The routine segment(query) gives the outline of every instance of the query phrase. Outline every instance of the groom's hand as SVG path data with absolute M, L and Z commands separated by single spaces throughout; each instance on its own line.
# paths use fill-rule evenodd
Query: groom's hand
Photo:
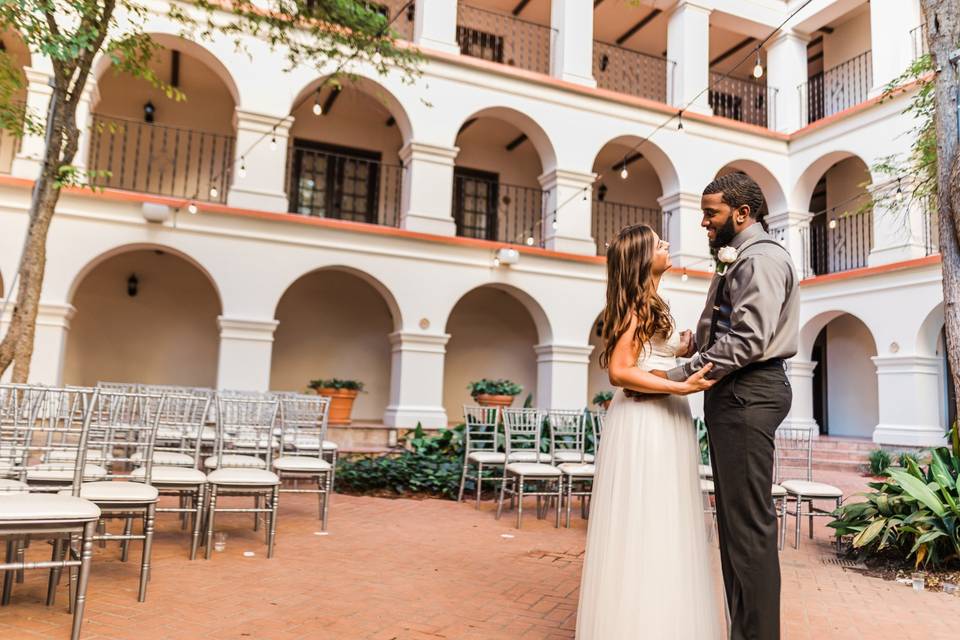
M 694 337 L 693 332 L 689 330 L 683 330 L 680 335 L 680 344 L 678 353 L 678 357 L 685 358 L 691 358 L 696 352 L 696 343 Z

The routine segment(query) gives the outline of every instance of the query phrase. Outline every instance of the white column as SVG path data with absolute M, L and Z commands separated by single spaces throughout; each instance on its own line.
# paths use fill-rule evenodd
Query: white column
M 688 110 L 701 113 L 711 114 L 707 92 L 703 91 L 709 81 L 709 23 L 710 9 L 686 1 L 680 0 L 669 18 L 667 40 L 667 58 L 676 64 L 672 74 L 668 76 L 668 94 L 674 106 L 686 106 L 699 92 L 704 92 Z
M 706 231 L 700 225 L 702 219 L 701 194 L 678 192 L 658 198 L 658 202 L 663 211 L 667 231 L 666 236 L 670 244 L 671 257 L 675 267 L 686 267 L 702 270 L 711 270 L 713 263 Z
M 42 132 L 37 134 L 28 134 L 24 136 L 13 162 L 11 172 L 13 176 L 32 179 L 38 178 L 41 164 L 45 149 L 45 137 Z M 28 67 L 23 68 L 27 83 L 26 105 L 29 111 L 43 123 L 45 123 L 50 99 L 53 92 L 49 82 L 52 76 L 45 71 Z M 80 121 L 81 126 L 85 123 Z
M 814 372 L 819 363 L 801 360 L 795 358 L 788 361 L 787 375 L 791 384 L 793 398 L 789 414 L 782 423 L 781 428 L 795 428 L 810 429 L 815 437 L 819 437 L 819 428 L 813 417 L 813 382 Z
M 809 230 L 812 213 L 804 211 L 789 211 L 767 216 L 771 235 L 787 249 L 791 256 L 798 275 L 802 278 L 810 274 Z
M 538 179 L 546 194 L 543 212 L 543 227 L 542 231 L 546 248 L 556 251 L 577 254 L 596 255 L 596 246 L 591 234 L 592 210 L 592 185 L 595 179 L 595 174 L 561 170 L 557 169 L 543 174 Z
M 457 15 L 458 3 L 454 0 L 416 0 L 415 7 L 415 19 L 414 42 L 418 45 L 431 49 L 452 53 L 460 53 L 456 38 Z
M 235 113 L 237 133 L 231 183 L 226 201 L 231 206 L 277 212 L 288 212 L 288 197 L 286 191 L 286 161 L 289 130 L 294 120 L 291 116 L 280 121 L 278 116 L 236 109 Z M 271 149 L 270 141 L 274 136 L 276 140 L 275 149 Z
M 873 440 L 879 444 L 922 447 L 943 445 L 945 441 L 940 409 L 941 363 L 939 357 L 899 356 L 879 356 L 871 358 L 877 367 L 879 410 L 879 423 L 874 431 Z
M 224 389 L 255 391 L 264 391 L 269 389 L 273 340 L 278 321 L 271 319 L 228 318 L 219 315 L 220 341 L 217 380 L 217 388 Z
M 396 428 L 413 428 L 419 423 L 425 428 L 437 429 L 449 425 L 443 402 L 444 364 L 449 334 L 422 334 L 406 332 L 396 332 L 389 335 L 392 348 L 390 395 L 390 402 L 384 414 L 384 425 Z
M 89 167 L 90 148 L 93 136 L 94 119 L 93 106 L 100 101 L 98 86 L 93 80 L 88 80 L 77 106 L 76 121 L 80 129 L 78 144 L 78 150 L 73 163 L 80 170 L 95 170 L 101 167 Z
M 460 150 L 455 147 L 445 147 L 409 141 L 399 152 L 403 168 L 401 228 L 414 231 L 447 236 L 456 236 L 456 225 L 452 216 L 452 206 L 455 159 Z
M 787 31 L 777 34 L 767 46 L 767 86 L 776 90 L 776 99 L 774 107 L 775 126 L 778 131 L 791 132 L 803 127 L 801 101 L 798 89 L 801 84 L 807 82 L 807 47 L 809 36 Z
M 871 50 L 873 79 L 870 93 L 871 97 L 882 93 L 885 86 L 892 80 L 900 75 L 911 64 L 913 57 L 913 45 L 909 32 L 923 21 L 918 3 L 914 0 L 872 0 L 870 4 Z
M 592 345 L 564 344 L 541 344 L 534 347 L 537 358 L 537 407 L 544 409 L 584 409 L 588 403 L 587 393 L 590 356 L 593 349 Z
M 562 80 L 593 87 L 597 85 L 593 75 L 593 3 L 582 0 L 551 0 L 551 26 L 553 30 L 551 41 L 551 75 Z
M 905 178 L 900 185 L 902 196 L 896 196 L 896 186 L 884 185 L 879 188 L 869 188 L 874 197 L 873 218 L 873 246 L 868 259 L 869 266 L 893 263 L 924 257 L 926 253 L 924 237 L 924 203 L 920 200 L 915 200 L 909 195 L 914 189 Z
M 71 321 L 76 312 L 75 306 L 64 303 L 42 303 L 39 305 L 34 338 L 34 345 L 28 378 L 28 382 L 55 385 L 62 385 L 63 367 L 67 338 Z

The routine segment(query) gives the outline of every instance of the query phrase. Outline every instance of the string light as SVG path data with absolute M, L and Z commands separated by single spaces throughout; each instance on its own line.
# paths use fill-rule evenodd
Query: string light
M 188 212 L 192 215 L 194 215 L 198 213 L 198 208 L 196 204 L 192 202 L 187 206 Z
M 758 46 L 757 52 L 757 56 L 756 63 L 753 69 L 753 74 L 754 78 L 759 79 L 764 75 L 764 70 L 762 64 L 761 65 L 760 50 Z
M 499 267 L 500 265 L 500 259 L 496 257 L 495 257 L 493 261 L 493 263 L 495 267 Z
M 320 100 L 320 93 L 319 88 L 316 93 L 315 99 L 314 103 L 312 107 L 312 112 L 315 116 L 319 116 L 323 114 L 323 109 Z
M 628 178 L 629 174 L 626 163 L 626 158 L 625 156 L 622 166 L 622 168 L 620 172 L 620 178 L 624 180 Z
M 679 132 L 683 132 L 684 128 L 682 118 L 683 110 L 678 111 L 678 124 L 677 129 Z
M 901 178 L 897 177 L 897 187 L 895 195 L 895 200 L 898 204 L 902 202 L 904 196 L 901 182 Z
M 214 186 L 215 187 L 211 187 L 209 191 L 210 197 L 214 199 L 218 197 L 218 189 Z
M 533 246 L 534 244 L 534 239 L 532 235 L 528 235 L 525 242 L 527 246 Z
M 828 224 L 829 228 L 829 229 L 833 230 L 837 228 L 838 224 L 838 223 L 836 219 L 831 219 Z
M 558 222 L 556 217 L 555 215 L 552 224 L 552 228 L 555 232 L 559 227 Z
M 238 174 L 241 179 L 245 178 L 246 176 L 245 158 L 241 155 L 241 163 Z
M 274 127 L 270 142 L 270 150 L 272 151 L 276 151 L 277 147 L 277 142 L 275 132 L 275 127 Z
M 687 282 L 689 278 L 686 268 L 684 268 L 681 277 L 681 281 L 683 282 Z

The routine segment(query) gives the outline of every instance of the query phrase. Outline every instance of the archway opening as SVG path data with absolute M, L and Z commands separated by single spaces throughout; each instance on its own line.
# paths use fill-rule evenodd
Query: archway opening
M 335 269 L 325 269 L 307 274 L 297 280 L 286 290 L 278 303 L 275 316 L 279 323 L 275 332 L 272 356 L 270 386 L 273 390 L 304 390 L 311 380 L 335 378 L 357 380 L 364 383 L 364 390 L 356 399 L 352 415 L 353 421 L 380 423 L 389 401 L 391 366 L 391 349 L 388 337 L 395 325 L 390 309 L 380 292 L 359 275 Z
M 19 72 L 22 85 L 12 94 L 11 99 L 14 104 L 25 105 L 27 98 L 27 81 L 24 69 L 30 66 L 31 62 L 30 52 L 20 36 L 15 30 L 0 31 L 0 54 L 7 56 L 13 68 Z M 20 139 L 8 130 L 4 129 L 0 131 L 0 174 L 9 174 L 12 169 L 13 162 L 20 147 Z
M 809 256 L 810 266 L 814 274 L 819 275 L 865 267 L 873 244 L 873 214 L 869 207 L 871 197 L 864 189 L 872 181 L 869 169 L 859 157 L 851 156 L 835 163 L 826 170 L 815 186 L 809 202 L 809 211 L 814 215 L 810 221 L 809 240 Z
M 77 285 L 71 302 L 77 311 L 71 322 L 65 357 L 63 378 L 66 384 L 93 385 L 100 381 L 109 381 L 213 387 L 216 383 L 219 342 L 217 319 L 222 312 L 218 294 L 206 274 L 182 257 L 161 249 L 137 249 L 109 257 L 89 271 Z
M 877 354 L 875 342 L 870 331 L 862 321 L 849 314 L 842 314 L 828 322 L 820 331 L 813 345 L 811 359 L 817 363 L 814 373 L 813 386 L 813 414 L 822 434 L 834 436 L 871 438 L 879 419 L 878 389 L 876 368 L 872 360 Z

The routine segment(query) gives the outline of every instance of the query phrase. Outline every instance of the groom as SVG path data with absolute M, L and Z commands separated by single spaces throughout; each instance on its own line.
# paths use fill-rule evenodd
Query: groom
M 799 303 L 797 279 L 789 253 L 768 235 L 763 218 L 767 210 L 759 186 L 745 174 L 735 173 L 718 178 L 705 188 L 701 202 L 702 222 L 718 264 L 708 295 L 708 304 L 699 321 L 689 352 L 683 355 L 692 359 L 663 375 L 673 380 L 683 380 L 709 362 L 714 365 L 707 377 L 719 381 L 706 392 L 704 406 L 713 469 L 722 567 L 733 640 L 770 640 L 780 638 L 780 577 L 777 542 L 777 519 L 771 496 L 773 477 L 775 432 L 791 407 L 792 393 L 785 371 L 785 360 L 796 354 L 799 328 Z

